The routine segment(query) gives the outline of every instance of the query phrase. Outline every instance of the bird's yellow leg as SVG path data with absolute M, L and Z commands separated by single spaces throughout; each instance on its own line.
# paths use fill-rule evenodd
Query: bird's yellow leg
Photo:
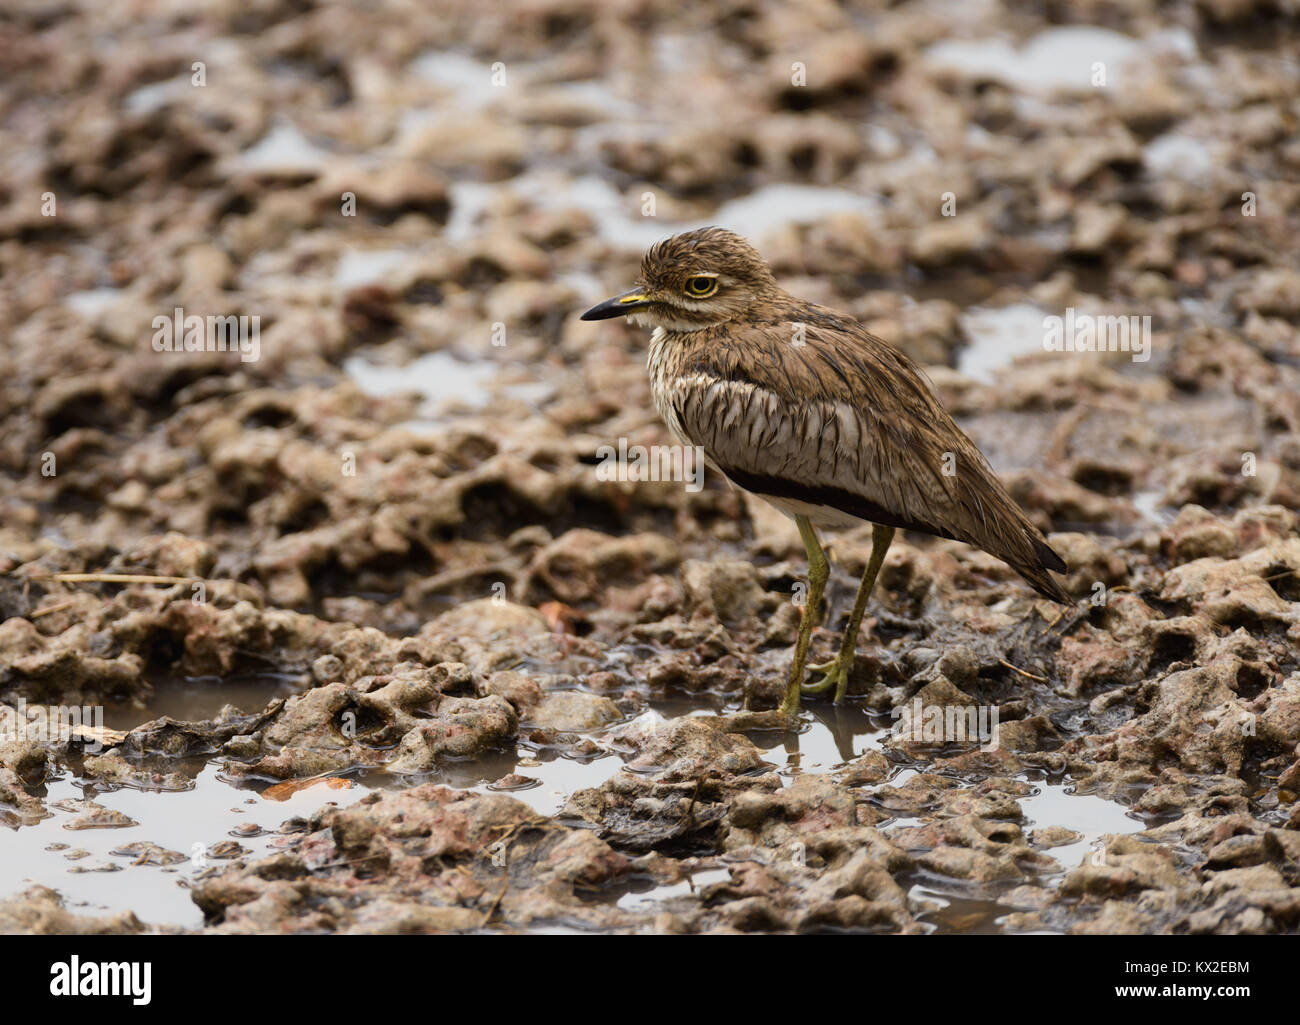
M 829 571 L 829 565 L 811 523 L 805 516 L 796 515 L 795 520 L 807 554 L 809 569 L 809 586 L 802 612 L 799 632 L 795 648 L 786 695 L 779 711 L 792 716 L 799 711 L 801 686 L 814 617 L 820 604 Z
M 842 702 L 847 689 L 849 674 L 854 663 L 857 637 L 868 600 L 881 566 L 895 533 L 894 528 L 874 524 L 872 553 L 858 589 L 848 626 L 843 636 L 838 657 L 827 663 L 809 666 L 809 670 L 826 673 L 825 677 L 816 683 L 803 685 L 801 689 L 803 693 L 820 693 L 835 687 L 835 704 Z

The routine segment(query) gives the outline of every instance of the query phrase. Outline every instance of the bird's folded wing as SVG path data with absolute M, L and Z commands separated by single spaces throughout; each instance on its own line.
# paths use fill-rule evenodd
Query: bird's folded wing
M 794 403 L 754 383 L 702 377 L 683 381 L 675 407 L 676 419 L 686 437 L 703 448 L 710 461 L 739 485 L 754 492 L 836 508 L 870 521 L 954 537 L 945 514 L 959 499 L 958 480 L 943 475 L 943 452 L 932 452 L 923 438 L 907 439 L 895 428 L 881 424 L 869 411 L 839 400 L 807 399 Z
M 695 356 L 686 364 L 667 397 L 678 427 L 723 473 L 748 490 L 835 508 L 869 521 L 956 539 L 977 545 L 1018 567 L 1045 565 L 1039 546 L 1051 554 L 984 458 L 938 402 L 922 372 L 910 360 L 845 317 L 832 324 L 812 323 L 804 334 L 805 344 L 793 345 L 788 324 L 748 331 L 743 364 L 723 347 Z

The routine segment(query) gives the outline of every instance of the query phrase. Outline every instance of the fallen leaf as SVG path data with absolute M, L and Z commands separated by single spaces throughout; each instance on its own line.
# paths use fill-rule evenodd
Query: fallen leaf
M 284 801 L 299 792 L 319 784 L 323 784 L 333 789 L 349 789 L 354 785 L 352 781 L 341 777 L 314 777 L 306 779 L 291 780 L 276 784 L 263 791 L 261 795 L 263 799 L 274 801 Z
M 538 609 L 546 619 L 553 633 L 571 634 L 575 633 L 574 625 L 575 621 L 586 618 L 582 613 L 559 601 L 550 601 L 539 604 Z

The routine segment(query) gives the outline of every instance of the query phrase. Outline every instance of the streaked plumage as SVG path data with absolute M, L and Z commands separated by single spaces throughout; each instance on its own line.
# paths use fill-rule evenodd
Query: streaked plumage
M 1063 603 L 1069 600 L 1048 571 L 1067 568 L 1008 494 L 984 457 L 937 400 L 920 368 L 904 354 L 868 332 L 852 318 L 796 298 L 780 289 L 760 255 L 741 237 L 716 227 L 676 235 L 652 247 L 645 255 L 637 288 L 590 310 L 583 319 L 622 315 L 653 328 L 648 361 L 655 404 L 666 424 L 682 443 L 701 446 L 711 464 L 737 485 L 758 494 L 786 512 L 820 526 L 843 527 L 863 521 L 965 541 L 1004 560 L 1044 596 Z M 714 294 L 697 300 L 686 290 L 715 277 Z

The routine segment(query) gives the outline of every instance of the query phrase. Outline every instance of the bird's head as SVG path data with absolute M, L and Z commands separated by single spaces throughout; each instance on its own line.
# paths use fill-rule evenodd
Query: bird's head
M 776 290 L 775 280 L 763 258 L 742 236 L 714 226 L 675 235 L 654 245 L 645 253 L 636 287 L 599 304 L 583 313 L 580 319 L 591 321 L 626 316 L 634 323 L 674 331 L 696 331 L 742 316 L 759 296 Z

